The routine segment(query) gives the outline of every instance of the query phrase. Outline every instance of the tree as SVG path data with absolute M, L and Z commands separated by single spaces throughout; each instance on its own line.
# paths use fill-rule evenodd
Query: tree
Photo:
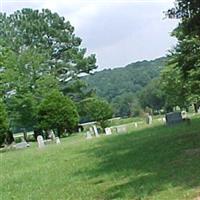
M 95 98 L 90 98 L 86 99 L 81 102 L 80 103 L 78 107 L 79 109 L 80 116 L 82 117 L 82 121 L 95 121 L 99 122 L 100 126 L 103 128 L 105 128 L 106 127 L 108 122 L 107 120 L 111 118 L 113 113 L 112 110 L 111 106 L 104 100 L 97 98 L 93 97 Z
M 137 94 L 129 93 L 128 92 L 121 95 L 120 95 L 113 100 L 112 105 L 116 116 L 129 117 L 137 116 L 141 113 L 140 112 L 141 109 L 138 101 L 138 97 L 135 95 Z
M 6 136 L 6 132 L 8 131 L 8 120 L 6 110 L 4 105 L 1 99 L 0 101 L 0 145 L 2 145 L 4 141 Z
M 65 96 L 60 92 L 55 90 L 54 90 L 52 91 L 51 91 L 49 95 L 48 95 L 44 98 L 39 106 L 37 115 L 38 117 L 38 127 L 45 130 L 51 130 L 49 129 L 57 130 L 58 135 L 60 138 L 60 136 L 64 131 L 65 130 L 69 132 L 70 133 L 75 130 L 78 124 L 79 118 L 76 108 L 76 107 L 72 100 Z
M 163 108 L 164 108 L 165 102 L 165 100 L 163 92 L 161 88 L 160 89 L 160 84 L 161 82 L 159 78 L 155 79 L 154 79 L 140 92 L 139 97 L 140 103 L 143 108 L 144 108 L 148 107 L 156 111 L 158 111 Z
M 17 11 L 8 16 L 5 14 L 0 13 L 0 85 L 1 93 L 5 99 L 7 107 L 9 108 L 9 117 L 11 117 L 14 125 L 26 127 L 36 125 L 35 112 L 31 112 L 37 110 L 37 106 L 51 89 L 61 90 L 65 90 L 67 96 L 67 88 L 73 88 L 73 93 L 79 93 L 80 89 L 83 85 L 79 83 L 79 76 L 85 74 L 89 74 L 92 70 L 97 68 L 96 63 L 95 55 L 86 56 L 86 49 L 81 48 L 81 39 L 74 34 L 74 27 L 72 27 L 70 23 L 56 13 L 52 13 L 50 10 L 44 9 L 41 11 L 29 9 L 22 9 L 21 11 Z M 76 95 L 70 95 L 73 97 Z M 29 115 L 31 117 L 25 117 Z
M 75 36 L 74 32 L 74 28 L 69 21 L 66 21 L 64 17 L 60 17 L 57 13 L 53 13 L 47 9 L 43 9 L 41 12 L 37 10 L 27 9 L 22 9 L 21 11 L 17 11 L 12 14 L 8 16 L 1 14 L 0 18 L 2 22 L 0 26 L 1 30 L 0 35 L 3 41 L 2 43 L 7 45 L 15 52 L 19 54 L 27 51 L 38 51 L 36 52 L 42 55 L 45 55 L 45 59 L 42 63 L 48 65 L 42 70 L 49 72 L 49 71 L 57 77 L 58 77 L 60 82 L 65 83 L 74 78 L 84 73 L 88 74 L 92 70 L 97 67 L 95 64 L 96 60 L 94 55 L 86 56 L 85 57 L 86 49 L 80 48 L 81 43 L 81 39 Z M 41 74 L 42 75 L 40 70 L 35 70 L 36 75 Z M 32 58 L 28 61 L 34 61 Z
M 175 7 L 167 11 L 167 16 L 171 18 L 179 18 L 180 22 L 177 28 L 174 30 L 172 35 L 176 37 L 178 41 L 178 43 L 175 48 L 171 52 L 170 58 L 170 63 L 167 64 L 170 71 L 170 65 L 174 65 L 173 70 L 177 67 L 177 70 L 181 76 L 179 80 L 183 86 L 184 92 L 184 96 L 186 100 L 195 105 L 196 112 L 199 105 L 200 107 L 200 95 L 199 91 L 200 77 L 200 69 L 199 71 L 200 63 L 200 2 L 191 0 L 177 0 Z M 177 86 L 177 95 L 179 91 Z M 170 84 L 169 87 L 170 89 Z

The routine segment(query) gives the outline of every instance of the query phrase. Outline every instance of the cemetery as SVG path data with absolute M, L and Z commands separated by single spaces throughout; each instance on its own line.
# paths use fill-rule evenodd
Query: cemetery
M 200 2 L 191 0 L 149 1 L 142 0 L 114 1 L 50 0 L 24 1 L 0 0 L 0 163 L 0 200 L 188 200 L 200 200 L 200 12 Z
M 98 199 L 98 195 L 102 198 L 109 199 L 117 198 L 122 199 L 143 198 L 150 195 L 153 190 L 153 198 L 164 199 L 167 191 L 172 197 L 172 199 L 184 199 L 184 196 L 196 196 L 198 191 L 192 190 L 192 185 L 198 185 L 200 180 L 192 178 L 200 173 L 199 152 L 200 144 L 199 146 L 200 115 L 191 117 L 191 125 L 189 126 L 185 123 L 179 123 L 172 126 L 165 125 L 161 118 L 153 120 L 152 126 L 146 124 L 145 119 L 135 127 L 135 121 L 132 125 L 132 131 L 124 134 L 120 126 L 120 133 L 116 133 L 116 127 L 106 128 L 106 133 L 97 138 L 93 133 L 92 140 L 86 139 L 84 132 L 78 133 L 72 137 L 62 138 L 60 144 L 45 144 L 42 136 L 38 136 L 38 144 L 34 142 L 29 148 L 13 151 L 5 152 L 1 154 L 1 161 L 0 170 L 3 175 L 1 179 L 1 194 L 3 199 L 10 199 L 11 195 L 18 199 L 26 199 L 27 195 L 31 199 L 80 199 L 83 197 L 90 199 Z M 191 141 L 186 139 L 192 137 Z M 181 188 L 184 184 L 184 190 Z M 14 164 L 15 170 L 12 169 Z M 173 177 L 169 175 L 173 173 Z M 153 180 L 154 185 L 151 184 Z

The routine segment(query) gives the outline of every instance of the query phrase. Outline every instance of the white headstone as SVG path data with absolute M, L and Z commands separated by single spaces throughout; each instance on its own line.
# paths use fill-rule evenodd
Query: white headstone
M 50 130 L 50 138 L 54 141 L 56 138 L 54 133 L 53 130 Z
M 137 129 L 138 125 L 138 124 L 139 123 L 135 122 L 135 126 Z
M 37 138 L 38 146 L 39 148 L 43 148 L 45 146 L 43 138 L 41 135 L 38 135 Z
M 23 141 L 23 142 L 15 144 L 15 148 L 18 149 L 25 148 L 30 146 L 27 142 Z
M 182 111 L 182 113 L 181 111 L 182 119 L 186 119 L 187 117 L 187 112 L 186 111 Z
M 163 122 L 166 122 L 166 118 L 164 117 L 162 118 Z
M 105 128 L 105 131 L 106 135 L 111 135 L 112 133 L 111 128 Z
M 56 144 L 60 144 L 61 143 L 59 137 L 55 137 L 56 143 Z
M 86 134 L 86 139 L 91 139 L 92 137 L 91 133 L 89 132 L 91 131 L 87 131 Z
M 96 137 L 99 137 L 98 131 L 96 125 L 93 125 L 93 129 Z
M 148 116 L 149 120 L 149 125 L 150 123 L 151 125 L 153 120 L 151 115 Z

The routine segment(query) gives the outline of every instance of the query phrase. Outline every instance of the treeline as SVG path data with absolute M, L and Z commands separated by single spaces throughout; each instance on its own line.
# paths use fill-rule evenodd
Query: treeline
M 164 107 L 163 99 L 160 95 L 158 89 L 158 83 L 157 79 L 159 78 L 160 74 L 167 62 L 167 57 L 163 57 L 150 61 L 143 61 L 130 64 L 122 68 L 108 69 L 98 72 L 94 73 L 93 75 L 89 75 L 83 78 L 88 84 L 89 88 L 95 90 L 98 95 L 104 98 L 109 101 L 112 105 L 116 116 L 133 116 L 137 115 L 146 107 L 150 107 L 155 110 L 158 110 Z

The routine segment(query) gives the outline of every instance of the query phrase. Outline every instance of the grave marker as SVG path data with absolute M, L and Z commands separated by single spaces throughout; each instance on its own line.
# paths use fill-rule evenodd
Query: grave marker
M 111 128 L 105 128 L 105 131 L 106 135 L 111 135 L 112 133 Z
M 165 117 L 166 117 L 166 121 L 167 125 L 177 124 L 178 123 L 183 122 L 183 121 L 182 117 L 181 112 L 170 112 L 172 113 L 167 113 Z
M 45 146 L 43 138 L 41 135 L 38 135 L 37 138 L 38 146 L 39 148 L 43 148 Z

